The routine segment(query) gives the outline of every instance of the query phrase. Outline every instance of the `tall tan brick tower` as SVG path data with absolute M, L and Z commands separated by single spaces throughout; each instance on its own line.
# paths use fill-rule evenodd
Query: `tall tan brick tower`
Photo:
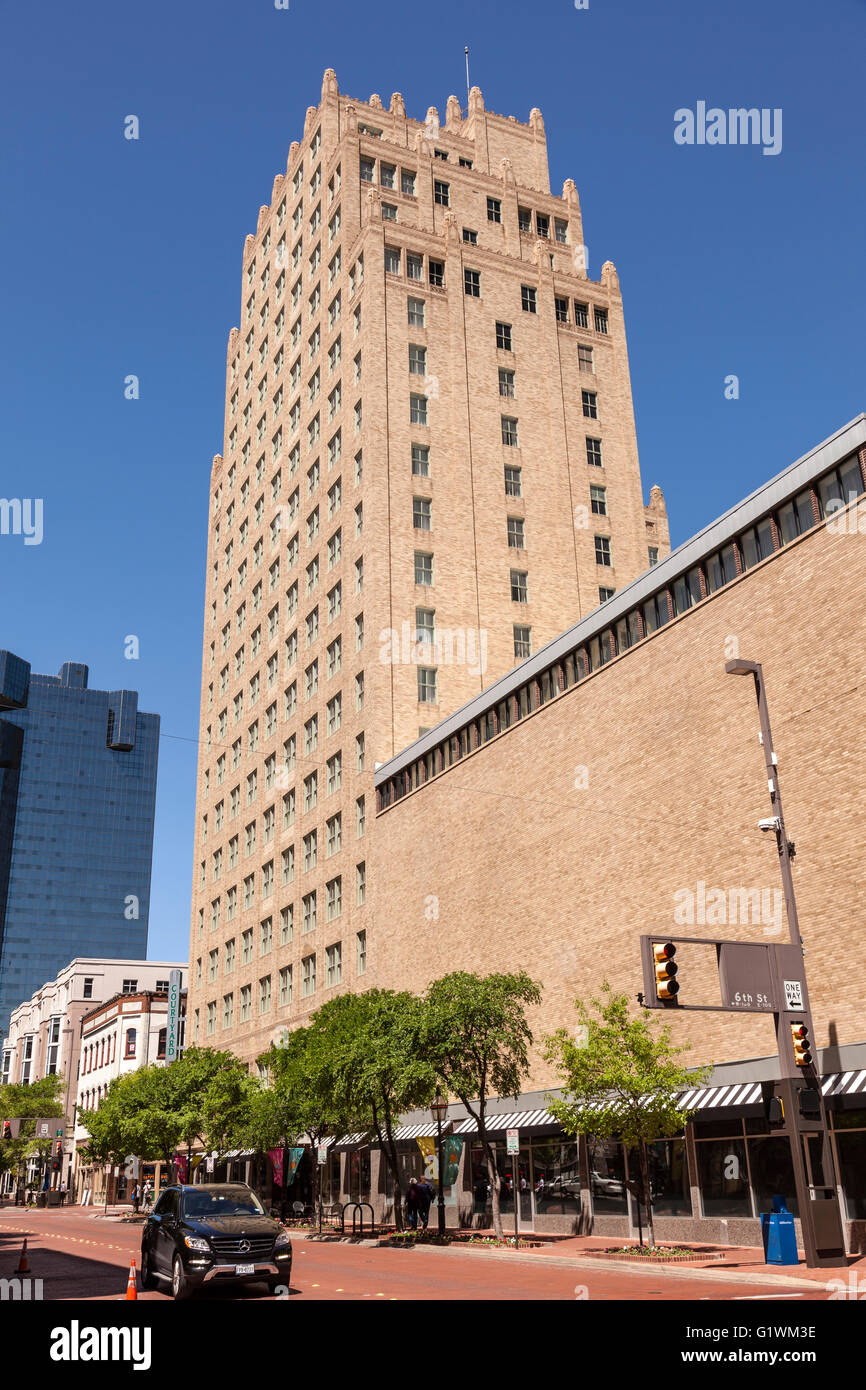
M 319 107 L 308 109 L 303 133 L 244 247 L 241 325 L 229 334 L 224 449 L 212 469 L 189 989 L 190 1039 L 235 1050 L 248 1061 L 341 988 L 362 987 L 389 913 L 366 874 L 373 826 L 373 769 L 670 551 L 661 491 L 643 504 L 619 280 L 609 261 L 596 282 L 587 277 L 580 206 L 573 181 L 551 195 L 544 125 L 536 108 L 526 124 L 487 112 L 476 87 L 465 111 L 449 96 L 443 122 L 431 107 L 424 122 L 408 119 L 401 95 L 361 102 L 340 94 L 333 70 L 325 71 Z

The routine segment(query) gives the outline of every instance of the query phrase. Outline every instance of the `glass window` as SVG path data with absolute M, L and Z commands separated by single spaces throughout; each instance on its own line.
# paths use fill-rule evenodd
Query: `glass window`
M 590 1170 L 590 1180 L 594 1211 L 598 1214 L 627 1214 L 627 1194 L 625 1184 L 625 1161 L 623 1145 L 616 1141 L 589 1136 L 588 1143 Z
M 783 545 L 791 542 L 799 533 L 794 503 L 788 503 L 778 511 L 778 522 Z
M 861 495 L 864 491 L 863 477 L 857 456 L 854 456 L 840 466 L 839 471 L 843 497 L 846 502 L 850 501 L 852 497 Z
M 781 1193 L 787 1200 L 788 1210 L 796 1215 L 798 1211 L 791 1154 L 790 1143 L 786 1136 L 775 1135 L 767 1138 L 754 1138 L 749 1140 L 749 1155 L 757 1214 L 773 1211 L 773 1196 Z
M 866 1219 L 866 1130 L 838 1132 L 839 1121 L 845 1117 L 836 1115 L 833 1121 L 837 1129 L 836 1144 L 840 1181 L 844 1190 L 848 1219 Z M 863 1112 L 859 1112 L 861 1124 L 866 1120 Z
M 655 1216 L 692 1216 L 692 1211 L 685 1141 L 681 1138 L 656 1141 L 647 1147 L 647 1154 L 653 1212 Z
M 752 1216 L 747 1175 L 745 1144 L 742 1138 L 730 1138 L 696 1142 L 699 1180 L 704 1217 Z
M 559 1140 L 534 1140 L 532 1144 L 532 1175 L 536 1215 L 577 1215 L 580 1210 L 580 1180 L 577 1143 L 564 1143 Z

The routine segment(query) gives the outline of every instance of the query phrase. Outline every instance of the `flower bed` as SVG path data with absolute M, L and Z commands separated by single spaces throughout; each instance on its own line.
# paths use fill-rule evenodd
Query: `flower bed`
M 692 1263 L 725 1259 L 725 1251 L 709 1249 L 703 1251 L 677 1246 L 657 1246 L 642 1246 L 612 1247 L 603 1249 L 587 1250 L 581 1253 L 586 1256 L 612 1260 L 636 1260 L 649 1263 Z
M 416 1245 L 439 1245 L 481 1247 L 513 1248 L 517 1245 L 521 1248 L 537 1248 L 542 1242 L 523 1237 L 517 1243 L 514 1236 L 499 1239 L 493 1235 L 484 1235 L 474 1230 L 455 1232 L 449 1232 L 444 1236 L 439 1236 L 438 1232 L 409 1230 L 402 1232 L 392 1232 L 380 1239 L 380 1244 L 406 1248 Z

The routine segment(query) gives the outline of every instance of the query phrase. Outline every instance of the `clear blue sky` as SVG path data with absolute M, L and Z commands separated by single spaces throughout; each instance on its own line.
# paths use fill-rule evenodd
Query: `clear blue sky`
M 159 784 L 150 939 L 151 956 L 187 956 L 208 485 L 211 456 L 221 448 L 226 338 L 239 315 L 241 250 L 330 65 L 344 90 L 361 97 L 401 90 L 414 117 L 464 91 L 463 43 L 488 108 L 526 120 L 534 104 L 546 118 L 554 191 L 571 175 L 581 196 L 592 277 L 612 258 L 622 279 L 644 488 L 658 482 L 666 493 L 675 545 L 863 409 L 864 231 L 866 224 L 863 81 L 866 11 L 861 1 L 739 0 L 709 6 L 690 0 L 594 0 L 581 12 L 569 0 L 416 6 L 294 0 L 286 13 L 266 0 L 4 5 L 3 122 L 1 496 L 44 498 L 45 536 L 40 547 L 0 536 L 0 642 L 51 674 L 68 658 L 90 664 L 92 686 L 139 688 L 142 706 L 163 716 Z M 770 158 L 758 148 L 680 147 L 673 141 L 674 111 L 701 101 L 721 107 L 783 108 L 783 152 Z M 127 373 L 141 377 L 141 400 L 123 400 Z M 123 118 L 140 117 L 140 141 L 123 140 Z M 123 638 L 140 637 L 140 661 L 123 660 Z M 740 378 L 740 400 L 724 400 L 724 377 Z

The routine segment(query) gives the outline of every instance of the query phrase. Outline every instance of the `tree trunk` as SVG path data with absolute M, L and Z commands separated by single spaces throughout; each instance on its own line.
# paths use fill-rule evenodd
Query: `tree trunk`
M 479 1134 L 485 1155 L 489 1180 L 491 1188 L 492 1217 L 494 1234 L 500 1240 L 504 1239 L 500 1205 L 501 1180 L 494 1152 L 489 1142 L 484 1121 L 483 1109 L 479 1121 Z M 518 1194 L 515 1194 L 515 1202 Z
M 643 1194 L 646 1213 L 649 1243 L 652 1250 L 655 1246 L 655 1242 L 652 1209 L 652 1201 L 646 1143 L 642 1140 L 640 1144 L 641 1171 Z
M 384 1108 L 386 1146 L 381 1144 L 382 1135 L 379 1135 L 381 1147 L 386 1148 L 389 1165 L 391 1169 L 394 1206 L 395 1225 L 397 1230 L 402 1232 L 405 1228 L 403 1214 L 403 1201 L 404 1195 L 400 1165 L 393 1134 L 393 1129 L 390 1109 L 386 1101 Z

